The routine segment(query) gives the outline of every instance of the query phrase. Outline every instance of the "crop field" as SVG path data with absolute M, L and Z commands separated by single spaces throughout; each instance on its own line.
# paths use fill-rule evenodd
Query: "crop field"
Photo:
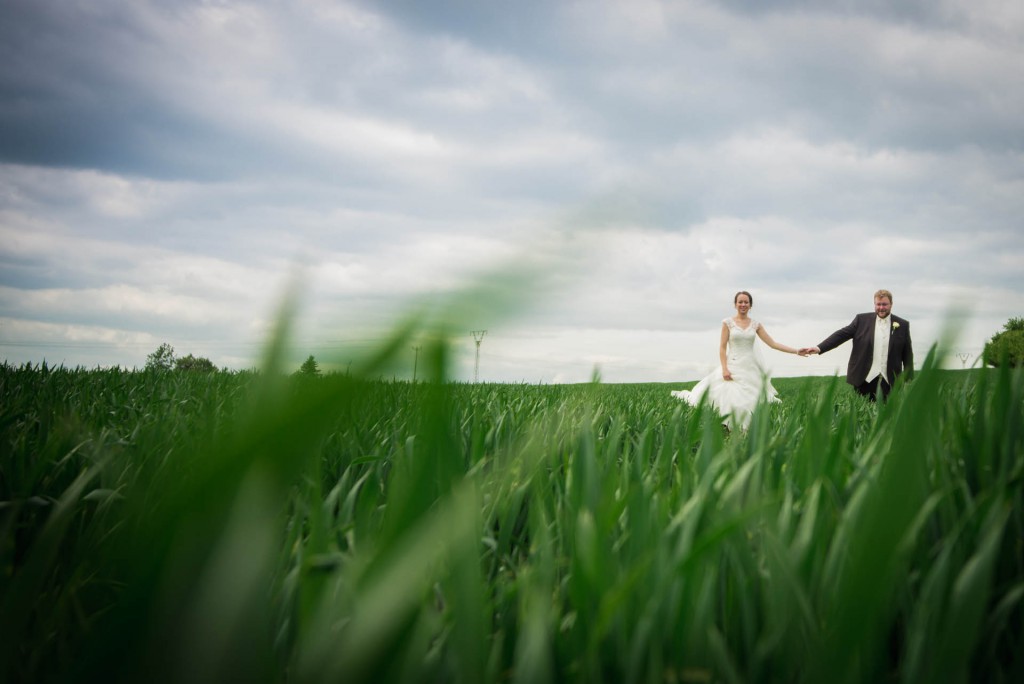
M 869 405 L 838 378 L 776 379 L 783 403 L 760 407 L 748 433 L 726 434 L 711 411 L 689 408 L 668 394 L 686 384 L 544 386 L 445 382 L 446 346 L 439 342 L 423 356 L 424 383 L 381 380 L 373 364 L 347 375 L 290 376 L 271 360 L 260 373 L 197 373 L 1 366 L 0 388 L 0 681 L 256 682 L 1024 682 L 1024 373 L 1020 370 L 945 371 L 925 366 L 884 405 Z

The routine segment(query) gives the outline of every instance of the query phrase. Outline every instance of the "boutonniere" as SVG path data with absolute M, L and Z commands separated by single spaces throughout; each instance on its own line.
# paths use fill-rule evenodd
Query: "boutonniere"
M 894 321 L 892 324 L 892 330 L 897 330 L 900 326 L 899 322 Z

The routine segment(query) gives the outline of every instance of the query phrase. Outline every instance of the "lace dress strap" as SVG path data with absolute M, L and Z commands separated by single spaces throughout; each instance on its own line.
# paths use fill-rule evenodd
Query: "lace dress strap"
M 739 326 L 732 317 L 726 317 L 722 322 L 731 330 L 738 330 L 744 332 L 752 331 L 756 332 L 761 325 L 757 320 L 751 318 L 749 324 L 745 329 Z

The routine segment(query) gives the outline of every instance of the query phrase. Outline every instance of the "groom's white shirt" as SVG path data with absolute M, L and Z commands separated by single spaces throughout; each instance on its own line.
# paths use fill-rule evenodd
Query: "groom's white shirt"
M 874 333 L 874 339 L 872 360 L 872 364 L 867 374 L 865 382 L 869 382 L 877 376 L 881 375 L 886 382 L 890 382 L 888 376 L 886 367 L 888 354 L 888 348 L 891 330 L 891 323 L 890 318 L 888 315 L 885 319 L 876 317 L 876 323 Z

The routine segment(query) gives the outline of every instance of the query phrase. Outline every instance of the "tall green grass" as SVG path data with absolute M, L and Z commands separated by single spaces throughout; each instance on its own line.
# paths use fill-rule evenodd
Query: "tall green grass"
M 424 356 L 430 383 L 370 381 L 414 332 L 407 327 L 355 375 L 289 379 L 275 369 L 276 350 L 260 374 L 192 374 L 0 366 L 0 675 L 4 681 L 180 681 L 731 682 L 1024 681 L 1024 501 L 1024 377 L 1020 371 L 938 371 L 932 359 L 884 405 L 865 403 L 837 378 L 777 379 L 783 403 L 759 408 L 748 433 L 725 434 L 713 414 L 670 398 L 668 385 L 543 386 L 447 383 L 447 344 L 440 338 Z

